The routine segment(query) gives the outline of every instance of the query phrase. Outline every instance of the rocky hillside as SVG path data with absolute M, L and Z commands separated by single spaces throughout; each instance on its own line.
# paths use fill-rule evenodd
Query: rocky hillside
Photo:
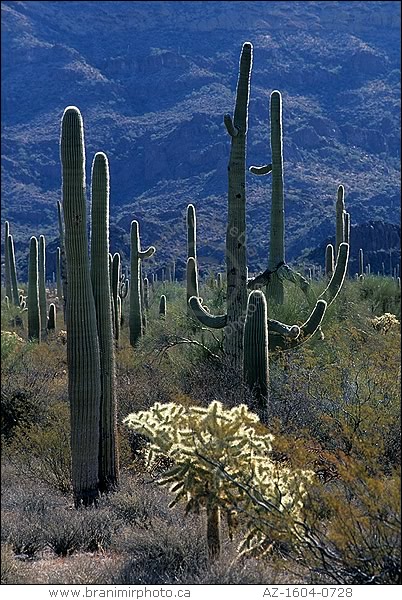
M 57 245 L 56 201 L 60 196 L 59 127 L 64 107 L 77 104 L 83 115 L 86 136 L 88 181 L 93 154 L 100 149 L 108 154 L 111 168 L 111 250 L 123 249 L 127 260 L 129 223 L 134 217 L 140 220 L 144 244 L 157 245 L 156 265 L 161 266 L 175 257 L 179 264 L 185 260 L 185 206 L 192 201 L 198 209 L 200 266 L 204 269 L 223 264 L 226 203 L 226 171 L 230 142 L 223 125 L 223 114 L 233 110 L 239 56 L 242 43 L 248 39 L 254 46 L 247 161 L 249 165 L 267 162 L 269 154 L 268 102 L 271 91 L 278 88 L 283 95 L 287 259 L 293 261 L 325 243 L 334 233 L 336 189 L 341 182 L 345 187 L 347 208 L 355 226 L 373 221 L 398 225 L 400 218 L 400 2 L 297 2 L 118 2 L 26 2 L 4 1 L 2 5 L 2 221 L 11 220 L 20 268 L 24 268 L 30 234 L 46 234 L 49 251 Z M 269 234 L 270 178 L 257 178 L 247 175 L 248 202 L 248 243 L 250 270 L 265 267 Z

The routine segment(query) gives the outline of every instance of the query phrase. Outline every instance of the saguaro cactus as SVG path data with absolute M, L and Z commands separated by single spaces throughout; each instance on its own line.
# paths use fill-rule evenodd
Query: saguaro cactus
M 130 315 L 129 319 L 130 339 L 130 344 L 134 347 L 139 339 L 143 334 L 142 300 L 141 297 L 141 268 L 140 261 L 153 255 L 156 249 L 152 246 L 144 251 L 140 251 L 140 244 L 139 225 L 138 221 L 132 221 L 131 226 L 131 271 L 130 294 Z
M 166 297 L 165 295 L 161 295 L 160 299 L 159 308 L 159 316 L 164 319 L 166 317 L 167 305 Z
M 267 306 L 264 294 L 260 291 L 252 291 L 248 299 L 247 312 L 244 329 L 243 368 L 243 375 L 245 383 L 247 384 L 255 397 L 257 412 L 262 422 L 267 423 L 269 392 L 269 368 L 268 345 Z M 252 410 L 256 407 L 252 406 Z
M 143 280 L 144 303 L 144 307 L 147 312 L 149 309 L 149 281 L 147 277 L 146 276 Z
M 5 270 L 5 292 L 8 299 L 12 299 L 11 278 L 10 270 L 9 251 L 9 245 L 8 241 L 9 231 L 9 223 L 7 220 L 5 223 L 4 246 Z
M 340 185 L 337 192 L 336 211 L 336 237 L 335 252 L 338 253 L 339 247 L 342 242 L 344 242 L 345 234 L 345 219 L 344 215 L 345 211 L 344 190 L 344 186 Z
M 40 317 L 39 294 L 38 263 L 38 243 L 36 237 L 31 237 L 30 242 L 28 277 L 28 297 L 27 301 L 28 311 L 28 339 L 40 342 L 41 336 Z
M 60 201 L 57 201 L 58 223 L 59 230 L 60 248 L 60 274 L 62 283 L 63 297 L 63 312 L 64 320 L 66 320 L 66 313 L 67 291 L 68 282 L 67 277 L 66 250 L 65 252 L 65 237 L 63 224 L 62 211 L 62 207 Z
M 81 114 L 77 108 L 70 106 L 65 109 L 62 120 L 61 131 L 61 150 L 63 209 L 65 225 L 65 247 L 67 267 L 68 295 L 66 310 L 68 382 L 71 416 L 71 441 L 73 493 L 76 506 L 94 504 L 99 493 L 99 443 L 101 386 L 100 369 L 100 358 L 95 305 L 92 287 L 88 254 L 87 217 L 85 191 L 85 157 L 83 124 Z
M 56 328 L 56 307 L 54 303 L 49 304 L 49 313 L 47 319 L 47 330 L 50 331 L 54 331 Z
M 117 417 L 115 379 L 115 363 L 113 339 L 111 291 L 110 287 L 109 266 L 109 167 L 107 158 L 104 153 L 99 152 L 95 155 L 92 167 L 92 182 L 91 189 L 92 197 L 91 262 L 91 276 L 96 312 L 100 353 L 101 385 L 99 460 L 99 488 L 101 493 L 112 491 L 118 486 L 119 474 L 117 439 Z
M 63 300 L 63 291 L 62 287 L 61 270 L 61 251 L 60 247 L 57 247 L 56 252 L 56 284 L 57 294 L 60 304 Z
M 364 270 L 364 257 L 363 250 L 361 247 L 359 250 L 359 277 L 360 275 L 364 276 L 365 271 Z
M 121 307 L 121 303 L 119 303 L 119 288 L 120 284 L 121 262 L 120 255 L 119 253 L 115 253 L 112 258 L 109 254 L 109 266 L 111 263 L 111 270 L 110 268 L 111 278 L 112 297 L 113 319 L 113 323 L 114 339 L 118 342 L 120 335 L 120 323 L 121 317 L 119 309 L 119 304 Z
M 309 283 L 303 276 L 292 269 L 285 262 L 285 235 L 284 202 L 283 160 L 282 111 L 282 98 L 280 92 L 276 90 L 271 93 L 270 104 L 270 118 L 271 122 L 270 139 L 272 163 L 259 167 L 251 166 L 250 171 L 256 175 L 265 175 L 272 172 L 271 213 L 270 240 L 268 267 L 266 271 L 248 283 L 248 288 L 252 289 L 266 285 L 268 298 L 277 304 L 283 304 L 284 298 L 283 280 L 288 280 L 299 286 L 306 295 L 309 301 L 312 302 L 311 293 Z
M 11 290 L 13 303 L 15 306 L 19 306 L 19 294 L 17 278 L 15 257 L 13 237 L 10 233 L 7 238 L 8 246 L 8 254 L 10 270 Z
M 196 212 L 195 208 L 193 204 L 189 204 L 187 207 L 186 219 L 187 227 L 187 257 L 197 259 L 196 233 Z
M 196 260 L 192 257 L 187 258 L 186 273 L 186 281 L 187 291 L 186 289 L 187 297 L 187 308 L 188 316 L 192 318 L 193 313 L 189 304 L 189 299 L 193 296 L 199 297 L 198 282 L 198 276 L 197 271 Z
M 47 325 L 47 310 L 45 274 L 46 262 L 45 256 L 46 256 L 45 252 L 46 248 L 45 239 L 44 235 L 40 235 L 39 242 L 39 253 L 38 257 L 39 273 L 39 297 L 40 311 L 41 333 L 42 338 L 46 337 Z
M 332 244 L 328 244 L 326 247 L 325 256 L 325 275 L 329 278 L 331 277 L 334 271 L 334 249 Z
M 224 348 L 233 368 L 239 368 L 242 362 L 243 332 L 244 317 L 247 304 L 246 232 L 245 208 L 246 204 L 245 183 L 245 169 L 246 141 L 248 120 L 249 85 L 252 66 L 252 44 L 246 41 L 242 48 L 234 114 L 233 121 L 229 114 L 225 114 L 224 121 L 227 131 L 231 138 L 231 148 L 228 169 L 228 215 L 226 237 L 227 299 L 227 313 L 223 319 L 219 317 L 215 318 L 202 308 L 200 301 L 194 297 L 190 301 L 195 317 L 203 323 L 212 322 L 216 328 L 225 327 Z

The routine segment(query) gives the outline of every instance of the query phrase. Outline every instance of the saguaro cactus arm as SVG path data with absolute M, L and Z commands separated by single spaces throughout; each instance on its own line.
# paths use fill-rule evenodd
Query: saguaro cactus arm
M 258 176 L 262 176 L 268 174 L 272 172 L 272 165 L 270 162 L 269 164 L 261 166 L 251 166 L 249 167 L 249 171 L 253 174 Z
M 201 303 L 200 298 L 194 296 L 189 299 L 189 304 L 193 313 L 194 317 L 198 319 L 202 325 L 214 329 L 221 329 L 227 325 L 227 315 L 212 315 L 203 307 Z
M 346 242 L 342 242 L 339 247 L 336 265 L 332 276 L 325 290 L 319 295 L 319 300 L 325 300 L 329 307 L 337 296 L 342 287 L 347 270 L 349 253 L 349 246 Z
M 273 333 L 273 328 L 270 332 L 270 325 L 269 328 L 269 351 L 282 350 L 287 350 L 292 349 L 304 343 L 308 340 L 318 331 L 327 308 L 327 303 L 323 300 L 318 300 L 316 305 L 313 310 L 308 319 L 300 328 L 300 332 L 298 336 L 294 337 L 279 335 L 277 333 Z

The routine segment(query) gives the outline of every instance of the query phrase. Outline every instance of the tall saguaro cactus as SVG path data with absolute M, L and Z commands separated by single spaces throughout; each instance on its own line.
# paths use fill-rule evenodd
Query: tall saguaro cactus
M 189 204 L 187 207 L 186 219 L 187 227 L 187 258 L 192 258 L 197 259 L 196 233 L 196 212 L 195 208 L 193 204 Z
M 345 241 L 345 217 L 344 215 L 345 211 L 344 190 L 344 186 L 340 185 L 337 190 L 336 213 L 336 235 L 335 252 L 338 253 L 339 247 L 341 243 Z
M 202 308 L 200 300 L 194 297 L 189 302 L 196 318 L 204 324 L 218 328 L 225 327 L 224 348 L 233 368 L 240 368 L 242 361 L 243 335 L 243 325 L 247 302 L 246 230 L 246 222 L 245 209 L 246 204 L 245 183 L 246 137 L 247 136 L 249 92 L 252 63 L 252 44 L 246 41 L 242 48 L 234 114 L 233 121 L 229 114 L 225 114 L 224 121 L 227 131 L 231 138 L 231 148 L 228 169 L 228 215 L 226 235 L 227 300 L 227 313 L 224 318 L 212 316 Z
M 38 243 L 36 237 L 31 237 L 30 242 L 28 276 L 28 297 L 27 301 L 28 313 L 28 339 L 40 342 L 41 336 L 40 316 L 39 293 L 38 262 Z
M 130 340 L 130 344 L 134 347 L 143 333 L 142 298 L 141 287 L 142 289 L 141 266 L 140 261 L 153 255 L 156 249 L 152 246 L 142 252 L 140 246 L 139 223 L 135 220 L 131 222 L 131 270 L 130 293 L 130 314 L 129 318 Z
M 46 289 L 46 280 L 45 276 L 46 260 L 46 250 L 45 237 L 42 235 L 40 235 L 39 242 L 39 253 L 38 257 L 39 273 L 39 294 L 40 312 L 41 334 L 42 338 L 46 337 L 47 325 L 47 312 Z
M 282 114 L 282 95 L 276 90 L 271 93 L 270 104 L 270 139 L 272 162 L 261 167 L 251 166 L 249 171 L 256 175 L 264 175 L 272 173 L 271 210 L 270 241 L 268 269 L 247 284 L 250 290 L 266 284 L 268 298 L 277 304 L 283 304 L 284 298 L 284 290 L 283 281 L 288 280 L 299 286 L 306 295 L 309 302 L 312 300 L 309 282 L 299 273 L 295 271 L 285 263 L 285 229 L 284 206 L 283 157 Z
M 4 245 L 5 271 L 5 293 L 9 300 L 12 298 L 11 279 L 10 267 L 9 254 L 9 245 L 8 241 L 9 231 L 9 222 L 7 221 L 5 222 Z
M 10 270 L 10 275 L 12 298 L 13 304 L 18 307 L 20 303 L 19 298 L 19 294 L 17 278 L 16 266 L 14 246 L 13 235 L 9 234 L 7 239 L 8 247 L 8 254 Z
M 91 217 L 91 278 L 96 311 L 98 338 L 99 338 L 101 395 L 100 414 L 99 465 L 99 488 L 101 493 L 112 491 L 117 487 L 119 480 L 119 473 L 117 439 L 117 417 L 115 379 L 115 365 L 112 318 L 112 307 L 109 268 L 109 165 L 105 153 L 97 152 L 94 158 L 92 168 L 91 193 L 92 206 Z
M 83 124 L 80 112 L 76 107 L 70 106 L 65 109 L 62 120 L 61 131 L 62 190 L 65 227 L 65 247 L 67 267 L 68 297 L 66 309 L 68 385 L 71 414 L 71 434 L 72 478 L 75 506 L 94 504 L 99 493 L 99 482 L 98 475 L 101 384 L 99 350 L 95 304 L 92 288 L 88 253 L 87 220 L 85 189 L 85 157 Z
M 262 422 L 266 423 L 268 414 L 269 380 L 268 332 L 267 319 L 267 306 L 264 294 L 257 290 L 250 293 L 248 300 L 247 312 L 244 329 L 244 347 L 243 374 L 244 380 L 253 394 L 257 405 L 257 412 Z
M 325 274 L 328 278 L 331 277 L 334 271 L 334 249 L 332 244 L 328 244 L 326 247 L 325 256 Z
M 270 245 L 268 268 L 273 272 L 267 288 L 268 297 L 277 303 L 282 304 L 284 299 L 283 284 L 275 271 L 279 264 L 285 262 L 284 216 L 283 168 L 283 150 L 282 127 L 282 98 L 279 91 L 274 91 L 271 95 L 270 103 L 271 107 L 271 141 L 272 163 L 272 191 Z
M 57 201 L 58 222 L 60 243 L 60 274 L 62 283 L 63 309 L 63 315 L 65 320 L 66 318 L 67 287 L 68 282 L 67 273 L 66 255 L 65 246 L 65 237 L 63 224 L 62 211 L 62 207 L 60 201 Z
M 63 294 L 62 286 L 61 271 L 61 251 L 60 247 L 57 247 L 56 252 L 56 282 L 57 294 L 60 303 L 62 302 Z

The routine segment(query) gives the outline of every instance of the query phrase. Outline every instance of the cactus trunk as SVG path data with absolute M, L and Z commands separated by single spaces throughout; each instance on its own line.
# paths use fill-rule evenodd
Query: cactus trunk
M 242 360 L 243 334 L 243 320 L 246 311 L 247 301 L 246 234 L 246 202 L 245 177 L 246 142 L 248 119 L 249 88 L 252 65 L 252 44 L 247 42 L 243 46 L 240 61 L 240 66 L 233 123 L 230 115 L 225 115 L 225 124 L 231 139 L 231 148 L 228 169 L 228 214 L 226 238 L 227 297 L 227 324 L 225 329 L 224 348 L 234 368 L 240 368 Z
M 284 296 L 283 283 L 275 272 L 279 265 L 285 262 L 284 219 L 283 165 L 282 115 L 282 100 L 280 92 L 274 91 L 271 95 L 270 103 L 271 125 L 272 180 L 271 224 L 270 231 L 270 244 L 268 268 L 272 273 L 267 288 L 267 294 L 268 298 L 278 304 L 283 304 Z
M 45 239 L 42 234 L 39 239 L 39 253 L 38 257 L 39 279 L 39 299 L 40 309 L 41 337 L 42 339 L 46 337 L 47 327 L 47 311 L 46 290 L 45 267 L 46 263 L 45 256 Z
M 5 269 L 5 293 L 9 300 L 12 298 L 11 279 L 10 267 L 9 254 L 9 244 L 8 240 L 9 232 L 9 223 L 7 220 L 5 223 L 4 247 Z
M 260 418 L 261 422 L 266 423 L 268 415 L 269 383 L 269 361 L 268 348 L 267 305 L 265 297 L 262 292 L 257 290 L 252 292 L 249 296 L 244 331 L 244 351 L 243 372 L 244 380 L 253 394 L 256 405 L 249 408 L 256 411 Z
M 16 267 L 15 255 L 14 248 L 13 236 L 9 234 L 7 239 L 8 243 L 8 252 L 10 271 L 11 290 L 13 303 L 15 306 L 19 306 L 19 294 L 17 278 Z
M 97 153 L 94 158 L 92 170 L 92 219 L 91 242 L 91 276 L 96 312 L 100 354 L 101 384 L 99 459 L 99 487 L 101 493 L 112 491 L 117 487 L 119 479 L 118 452 L 117 447 L 117 419 L 115 377 L 115 366 L 112 319 L 112 310 L 109 268 L 109 169 L 107 157 L 102 153 Z
M 28 339 L 40 342 L 41 336 L 40 317 L 39 294 L 38 265 L 38 243 L 36 237 L 31 237 L 30 242 L 28 277 L 28 297 L 27 301 L 28 309 Z
M 87 220 L 85 189 L 85 158 L 83 124 L 81 115 L 77 107 L 66 107 L 62 120 L 61 147 L 63 203 L 65 226 L 65 248 L 67 268 L 68 296 L 66 311 L 67 341 L 68 385 L 71 414 L 71 433 L 72 479 L 75 505 L 90 505 L 96 502 L 99 492 L 99 432 L 101 387 L 99 349 L 95 304 L 92 287 L 88 253 Z

